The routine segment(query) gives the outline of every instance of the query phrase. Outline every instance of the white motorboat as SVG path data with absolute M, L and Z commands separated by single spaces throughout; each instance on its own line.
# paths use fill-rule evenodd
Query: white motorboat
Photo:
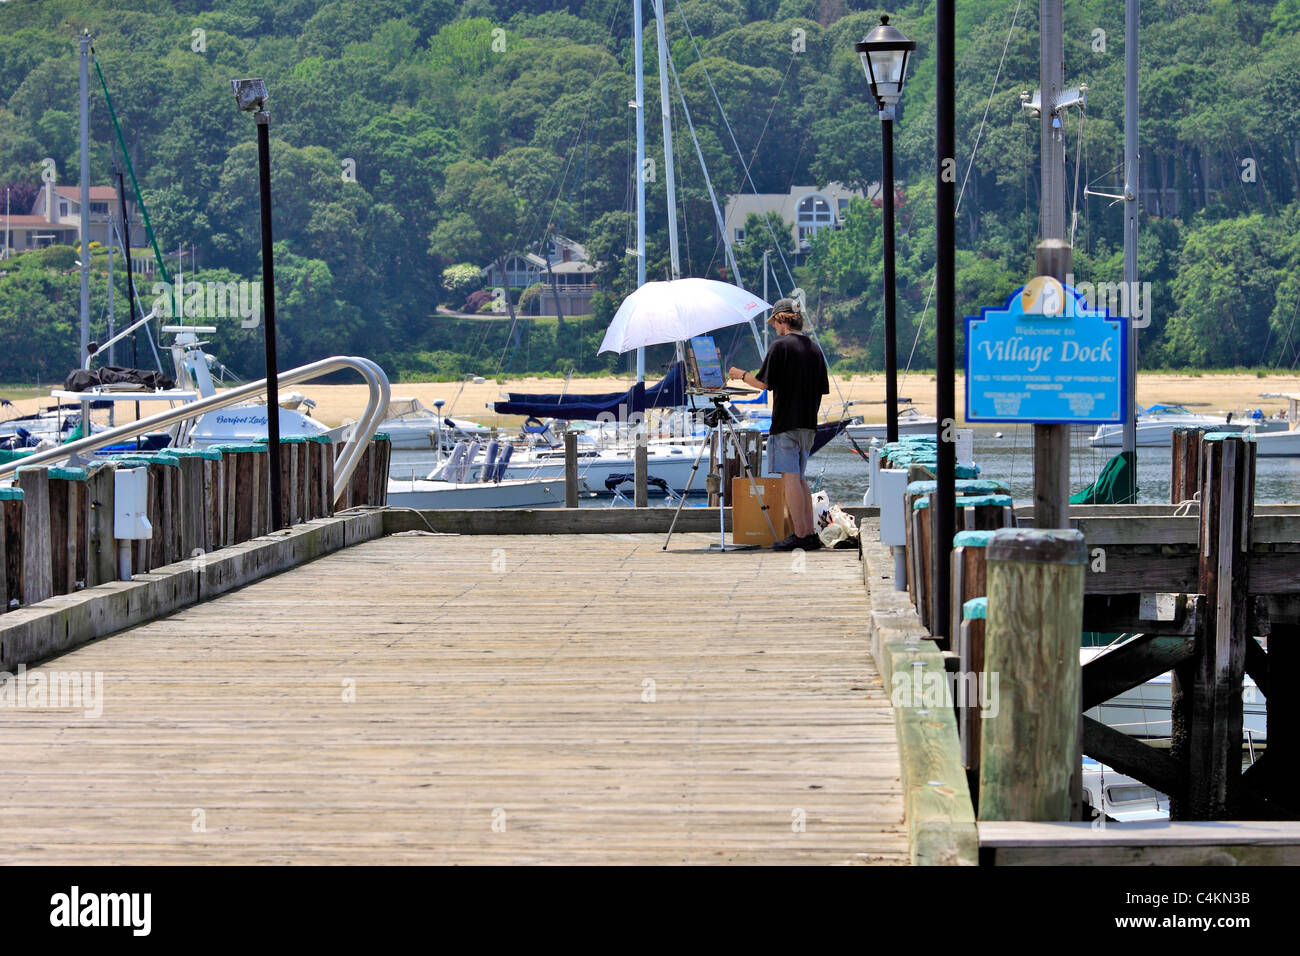
M 406 480 L 389 478 L 387 502 L 390 506 L 414 508 L 419 510 L 454 509 L 560 507 L 565 504 L 565 485 L 563 479 L 533 477 L 482 482 L 478 481 L 456 482 L 424 479 Z
M 501 480 L 533 478 L 564 481 L 565 455 L 562 443 L 540 440 L 529 446 L 512 446 L 503 466 L 499 460 L 490 462 Z M 632 472 L 636 466 L 633 447 L 608 447 L 598 443 L 589 435 L 579 432 L 577 458 L 579 476 L 598 494 L 604 487 L 604 479 L 611 474 Z M 654 445 L 648 446 L 647 469 L 649 475 L 664 479 L 673 491 L 680 493 L 689 480 L 699 445 L 668 444 Z M 489 463 L 489 454 L 479 460 L 477 447 L 462 443 L 426 477 L 430 480 L 454 480 L 463 483 L 476 483 L 482 480 L 483 470 Z M 703 494 L 710 457 L 706 448 L 692 491 Z
M 1258 457 L 1300 457 L 1300 393 L 1268 393 L 1260 397 L 1288 399 L 1289 405 L 1286 419 L 1266 419 L 1267 423 L 1279 426 L 1278 430 L 1262 432 L 1255 430 L 1256 453 Z
M 442 416 L 440 423 L 438 411 L 430 410 L 414 397 L 392 398 L 389 404 L 384 421 L 379 425 L 379 431 L 388 435 L 394 450 L 419 450 L 436 449 L 441 434 L 443 450 L 449 450 L 458 440 L 473 439 L 487 440 L 492 429 L 471 421 Z
M 216 445 L 252 443 L 268 436 L 268 407 L 264 401 L 222 409 L 202 415 L 177 437 L 177 444 L 200 448 Z M 217 360 L 203 351 L 204 342 L 198 340 L 198 334 L 216 331 L 210 327 L 165 326 L 162 331 L 176 334 L 171 349 L 178 388 L 192 390 L 202 399 L 217 393 L 210 370 Z M 296 391 L 282 396 L 279 402 L 279 430 L 281 438 L 329 435 L 336 442 L 344 441 L 350 425 L 332 429 L 309 416 L 314 403 Z
M 913 406 L 908 406 L 899 410 L 898 417 L 898 435 L 927 434 L 936 434 L 937 418 L 923 414 Z M 877 439 L 883 441 L 887 436 L 887 423 L 881 422 L 849 425 L 846 430 L 847 434 L 855 440 L 870 440 Z
M 1173 429 L 1181 427 L 1209 427 L 1228 432 L 1240 432 L 1249 426 L 1252 420 L 1245 417 L 1235 418 L 1229 415 L 1206 415 L 1193 412 L 1183 405 L 1173 404 L 1156 404 L 1145 410 L 1139 409 L 1136 425 L 1137 446 L 1142 447 L 1171 446 Z M 1123 447 L 1123 424 L 1105 424 L 1099 426 L 1089 440 L 1089 444 L 1094 447 Z
M 1136 779 L 1118 772 L 1088 757 L 1084 757 L 1082 764 L 1083 789 L 1089 803 L 1096 811 L 1117 822 L 1133 822 L 1165 820 L 1169 819 L 1169 797 Z

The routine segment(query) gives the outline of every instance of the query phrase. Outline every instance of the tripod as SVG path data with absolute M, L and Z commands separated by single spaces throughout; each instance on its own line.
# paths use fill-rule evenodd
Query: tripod
M 750 483 L 752 493 L 759 500 L 761 510 L 767 523 L 774 542 L 778 539 L 768 511 L 769 507 L 761 495 L 754 475 L 734 428 L 735 419 L 726 403 L 731 396 L 724 392 L 688 389 L 689 394 L 698 394 L 707 398 L 714 405 L 714 409 L 705 413 L 705 421 L 708 425 L 708 430 L 693 464 L 691 472 L 680 498 L 663 547 L 666 552 L 682 509 L 701 463 L 705 450 L 710 447 L 715 434 L 720 437 L 717 461 L 719 481 L 719 527 L 720 539 L 718 550 L 724 552 L 728 550 L 725 541 L 725 496 L 722 482 L 726 443 L 730 439 Z M 752 550 L 756 545 L 734 545 L 730 550 Z

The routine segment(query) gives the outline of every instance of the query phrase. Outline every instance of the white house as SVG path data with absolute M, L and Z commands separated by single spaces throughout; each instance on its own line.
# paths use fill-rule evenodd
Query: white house
M 770 238 L 749 237 L 745 236 L 745 224 L 750 213 L 762 216 L 770 212 L 777 212 L 790 229 L 795 249 L 800 253 L 807 252 L 816 233 L 822 229 L 839 229 L 851 198 L 863 198 L 863 191 L 848 188 L 836 182 L 823 186 L 795 186 L 786 194 L 739 194 L 728 197 L 724 215 L 724 226 L 732 244 L 742 245 L 749 239 L 760 242 Z M 869 188 L 870 199 L 877 199 L 880 191 L 878 183 Z
M 488 287 L 523 288 L 540 283 L 545 289 L 535 302 L 538 314 L 556 314 L 556 290 L 559 294 L 558 306 L 564 315 L 585 315 L 591 312 L 590 302 L 595 291 L 594 276 L 600 265 L 589 262 L 584 245 L 562 236 L 552 236 L 546 243 L 544 256 L 534 252 L 516 253 L 506 259 L 504 272 L 494 263 L 481 270 Z
M 80 241 L 81 227 L 80 187 L 47 184 L 38 194 L 30 214 L 7 216 L 0 225 L 7 237 L 4 248 L 15 251 L 38 249 L 53 245 L 74 245 Z M 109 186 L 91 186 L 90 191 L 89 236 L 91 241 L 107 246 L 110 241 L 110 226 L 113 221 L 120 219 L 120 207 L 116 188 Z M 143 237 L 143 224 L 132 202 L 127 203 L 133 234 Z

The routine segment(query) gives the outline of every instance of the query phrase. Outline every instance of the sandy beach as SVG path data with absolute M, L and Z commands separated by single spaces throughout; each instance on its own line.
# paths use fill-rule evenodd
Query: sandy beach
M 1300 393 L 1300 375 L 1213 374 L 1184 374 L 1151 372 L 1138 374 L 1137 402 L 1144 406 L 1159 402 L 1186 404 L 1195 411 L 1211 413 L 1261 408 L 1267 416 L 1286 408 L 1285 400 L 1260 398 L 1261 393 Z M 415 397 L 431 409 L 436 398 L 446 400 L 445 412 L 490 425 L 515 425 L 519 417 L 495 415 L 491 403 L 502 399 L 505 392 L 560 392 L 565 386 L 562 378 L 525 377 L 501 385 L 490 379 L 483 384 L 448 382 L 414 382 L 392 383 L 393 397 Z M 871 422 L 884 422 L 884 374 L 858 374 L 833 378 L 830 395 L 822 400 L 822 417 L 834 415 L 848 401 L 851 413 Z M 318 403 L 312 415 L 331 426 L 360 417 L 368 394 L 365 385 L 305 385 L 295 387 Z M 915 372 L 900 382 L 900 397 L 911 399 L 922 412 L 933 415 L 935 403 L 933 375 Z M 621 391 L 631 387 L 631 382 L 617 377 L 572 379 L 569 393 L 596 393 Z M 47 394 L 44 398 L 13 398 L 14 409 L 6 408 L 0 418 L 29 413 L 52 403 Z M 959 376 L 956 393 L 959 416 L 964 408 L 964 382 Z

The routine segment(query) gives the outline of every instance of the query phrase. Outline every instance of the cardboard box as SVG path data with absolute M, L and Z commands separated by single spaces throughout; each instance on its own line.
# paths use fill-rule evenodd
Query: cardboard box
M 792 533 L 785 507 L 782 480 L 778 477 L 755 478 L 753 486 L 745 476 L 733 477 L 732 492 L 732 543 L 738 545 L 756 545 L 769 548 L 774 542 L 771 531 L 764 517 L 761 504 L 766 502 L 772 527 L 776 529 L 780 541 Z

